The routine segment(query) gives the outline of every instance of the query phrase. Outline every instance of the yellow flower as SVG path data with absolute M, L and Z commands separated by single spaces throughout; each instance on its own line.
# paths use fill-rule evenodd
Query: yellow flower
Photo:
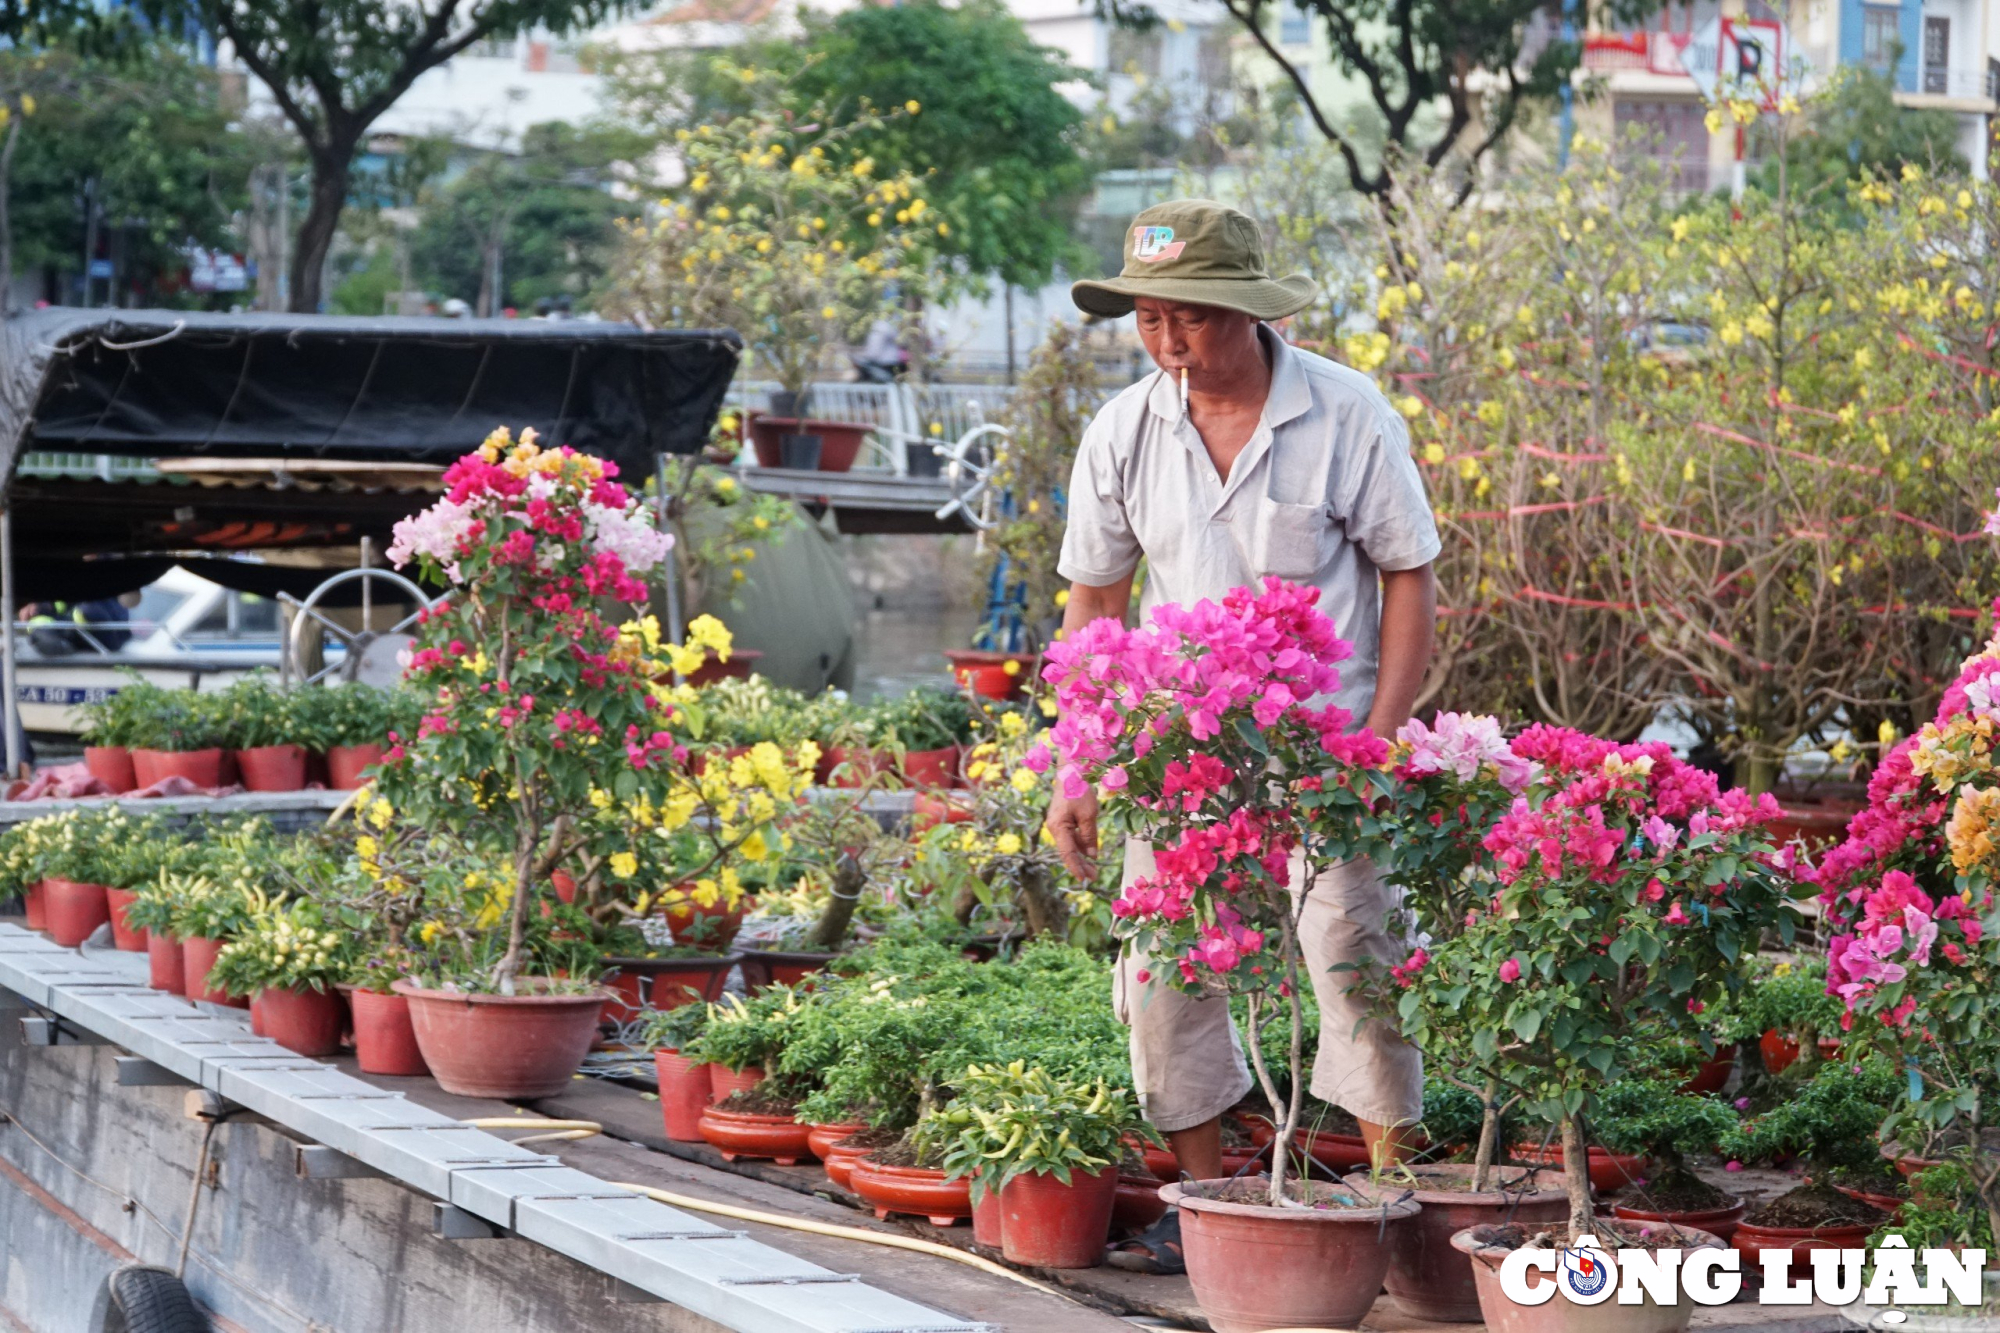
M 1010 658 L 1002 664 L 1003 673 L 1011 677 L 1019 675 L 1022 669 L 1022 663 L 1017 659 Z
M 614 875 L 620 878 L 629 878 L 638 872 L 638 862 L 636 856 L 628 851 L 622 851 L 613 854 L 609 859 L 610 867 Z
M 1016 791 L 1025 794 L 1033 791 L 1038 781 L 1036 774 L 1031 770 L 1025 767 L 1019 767 L 1011 774 L 1010 783 Z
M 921 109 L 919 102 L 913 99 L 906 102 L 904 108 L 908 114 L 915 115 L 919 113 Z
M 1022 849 L 1022 841 L 1017 833 L 1007 831 L 1000 834 L 995 840 L 995 850 L 1002 855 L 1018 855 Z

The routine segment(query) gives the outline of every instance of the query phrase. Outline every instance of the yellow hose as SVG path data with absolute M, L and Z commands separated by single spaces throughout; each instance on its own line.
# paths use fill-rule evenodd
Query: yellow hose
M 1019 1283 L 1046 1294 L 1068 1299 L 1066 1294 L 982 1256 L 930 1241 L 721 1204 L 634 1183 L 609 1182 L 613 1188 L 627 1189 L 674 1207 L 795 1231 L 921 1253 L 957 1262 Z M 561 1120 L 530 1117 L 487 1117 L 462 1121 L 466 1126 L 487 1130 L 516 1128 L 552 1131 L 512 1141 L 517 1144 L 587 1138 L 602 1132 L 601 1124 L 583 1120 Z

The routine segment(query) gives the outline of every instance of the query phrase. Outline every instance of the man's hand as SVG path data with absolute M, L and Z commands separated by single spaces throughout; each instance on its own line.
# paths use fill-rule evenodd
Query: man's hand
M 1089 791 L 1083 797 L 1071 798 L 1058 794 L 1051 801 L 1044 825 L 1052 838 L 1066 868 L 1079 879 L 1090 881 L 1095 879 L 1098 848 L 1097 822 L 1099 807 L 1096 791 Z

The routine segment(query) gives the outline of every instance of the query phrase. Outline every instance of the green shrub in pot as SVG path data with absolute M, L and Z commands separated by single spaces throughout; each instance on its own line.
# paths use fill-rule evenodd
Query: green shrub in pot
M 1159 1145 L 1157 1134 L 1145 1121 L 1130 1090 L 1103 1082 L 1064 1079 L 1018 1059 L 1006 1065 L 969 1066 L 956 1081 L 958 1095 L 950 1104 L 925 1113 L 910 1135 L 922 1158 L 938 1160 L 950 1178 L 970 1178 L 973 1202 L 1022 1175 L 1051 1175 L 1067 1186 L 1075 1174 L 1095 1174 L 1118 1163 L 1127 1151 L 1126 1141 L 1131 1135 Z

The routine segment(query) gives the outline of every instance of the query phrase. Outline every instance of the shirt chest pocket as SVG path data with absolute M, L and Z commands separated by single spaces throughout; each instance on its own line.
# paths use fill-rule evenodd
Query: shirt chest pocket
M 1267 499 L 1257 507 L 1249 549 L 1258 576 L 1273 576 L 1294 581 L 1309 581 L 1315 577 L 1330 557 L 1334 534 L 1325 504 L 1291 504 Z

